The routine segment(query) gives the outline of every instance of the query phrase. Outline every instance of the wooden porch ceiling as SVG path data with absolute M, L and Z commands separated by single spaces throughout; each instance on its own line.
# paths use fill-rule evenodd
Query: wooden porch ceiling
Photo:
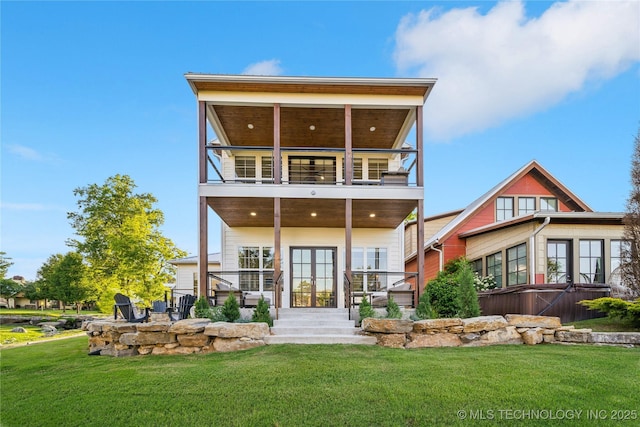
M 281 199 L 281 227 L 320 227 L 345 228 L 345 199 Z M 208 198 L 208 204 L 226 224 L 232 227 L 274 227 L 274 198 Z M 417 205 L 415 200 L 358 200 L 353 200 L 352 223 L 352 228 L 397 228 Z
M 281 107 L 281 147 L 316 147 L 343 148 L 345 139 L 344 108 Z M 210 110 L 216 117 L 222 128 L 228 145 L 237 146 L 272 146 L 274 135 L 274 112 L 273 107 L 225 105 L 209 105 Z M 354 148 L 391 149 L 405 141 L 397 140 L 404 124 L 412 116 L 413 110 L 406 108 L 391 109 L 357 108 L 353 107 L 352 112 L 352 144 Z

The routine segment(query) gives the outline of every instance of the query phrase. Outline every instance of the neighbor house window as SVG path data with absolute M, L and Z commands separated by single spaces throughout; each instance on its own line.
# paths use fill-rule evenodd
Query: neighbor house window
M 240 179 L 244 178 L 248 178 L 255 179 L 256 175 L 256 161 L 255 157 L 251 156 L 235 156 L 235 169 L 236 177 Z
M 536 208 L 536 201 L 535 197 L 518 197 L 518 215 L 523 215 L 535 212 Z
M 569 249 L 569 242 L 565 241 L 557 241 L 549 240 L 547 243 L 547 281 L 550 283 L 569 283 L 570 279 L 568 272 L 569 262 L 570 262 Z
M 512 197 L 498 197 L 496 200 L 496 220 L 501 221 L 512 218 L 514 215 L 514 202 Z
M 543 211 L 558 211 L 558 202 L 557 198 L 547 197 L 541 197 L 540 202 L 540 210 Z
M 382 177 L 382 173 L 388 171 L 388 159 L 368 159 L 368 180 L 380 180 Z
M 604 283 L 604 270 L 603 266 L 604 262 L 603 251 L 603 240 L 580 240 L 580 283 Z
M 495 278 L 497 288 L 502 288 L 502 252 L 497 252 L 497 253 L 487 256 L 486 262 L 487 268 L 487 275 L 491 275 Z
M 471 262 L 471 267 L 473 272 L 479 274 L 477 275 L 482 276 L 482 259 L 478 259 Z
M 507 249 L 507 285 L 509 286 L 514 285 L 527 284 L 527 262 L 526 245 L 524 242 L 523 244 Z
M 629 241 L 625 240 L 611 240 L 610 246 L 611 254 L 611 273 L 607 283 L 618 286 L 623 285 L 622 267 L 621 266 L 624 262 L 630 259 L 630 254 L 631 246 Z
M 273 157 L 263 156 L 261 159 L 261 166 L 262 180 L 272 180 L 273 178 Z

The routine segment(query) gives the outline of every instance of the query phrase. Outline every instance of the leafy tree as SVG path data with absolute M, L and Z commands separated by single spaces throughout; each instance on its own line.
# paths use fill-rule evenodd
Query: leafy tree
M 640 296 L 640 128 L 635 138 L 634 149 L 634 153 L 632 158 L 631 177 L 632 189 L 627 204 L 627 210 L 624 220 L 625 227 L 624 232 L 624 238 L 629 242 L 629 246 L 624 250 L 623 257 L 624 260 L 621 265 L 622 277 L 624 283 L 631 291 L 632 295 L 636 297 Z
M 221 313 L 228 322 L 234 322 L 240 318 L 240 314 L 239 305 L 234 293 L 232 291 L 228 297 L 225 301 L 223 305 Z
M 40 283 L 44 285 L 45 293 L 49 298 L 58 300 L 62 302 L 64 312 L 66 306 L 75 302 L 78 312 L 80 312 L 81 306 L 81 302 L 87 299 L 91 293 L 86 278 L 86 267 L 83 263 L 82 256 L 75 252 L 70 252 L 64 255 L 58 254 L 52 255 L 38 272 Z
M 269 326 L 273 326 L 273 320 L 271 317 L 269 310 L 269 306 L 265 301 L 263 296 L 261 296 L 253 313 L 252 318 L 252 322 L 266 322 Z
M 68 218 L 79 239 L 69 239 L 68 244 L 82 254 L 88 266 L 88 275 L 90 282 L 95 284 L 99 308 L 105 311 L 110 310 L 113 303 L 113 295 L 118 292 L 150 302 L 163 296 L 164 288 L 163 284 L 171 280 L 175 269 L 166 262 L 171 259 L 186 256 L 186 252 L 177 248 L 171 240 L 163 236 L 159 228 L 164 222 L 163 212 L 153 206 L 158 200 L 150 193 L 134 194 L 135 184 L 128 175 L 116 175 L 107 179 L 103 185 L 94 184 L 74 190 L 74 195 L 80 199 L 77 201 L 78 211 L 68 213 Z
M 9 298 L 15 295 L 20 292 L 23 288 L 21 284 L 11 279 L 3 278 L 0 281 L 0 297 Z
M 477 293 L 474 284 L 474 275 L 469 265 L 467 265 L 460 270 L 458 274 L 458 294 L 460 310 L 458 316 L 462 318 L 466 318 L 475 317 L 480 315 L 480 308 Z
M 2 251 L 0 251 L 0 279 L 4 279 L 11 265 L 15 264 L 12 262 L 10 257 L 6 257 L 6 252 Z

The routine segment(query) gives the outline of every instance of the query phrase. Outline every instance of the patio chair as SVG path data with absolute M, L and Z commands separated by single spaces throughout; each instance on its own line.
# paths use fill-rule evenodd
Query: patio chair
M 190 311 L 194 304 L 195 304 L 196 298 L 194 295 L 185 295 L 180 297 L 178 303 L 178 310 L 175 312 L 168 312 L 170 320 L 175 321 L 182 320 L 188 318 L 190 314 Z
M 136 306 L 131 302 L 130 298 L 120 293 L 116 293 L 114 296 L 115 303 L 114 306 L 114 320 L 117 319 L 117 314 L 119 309 L 122 316 L 127 322 L 136 323 L 140 323 L 148 321 L 149 315 L 149 309 L 145 307 L 145 312 L 143 315 L 139 313 Z
M 164 313 L 168 311 L 167 303 L 164 301 L 153 301 L 152 304 L 152 309 L 154 313 Z

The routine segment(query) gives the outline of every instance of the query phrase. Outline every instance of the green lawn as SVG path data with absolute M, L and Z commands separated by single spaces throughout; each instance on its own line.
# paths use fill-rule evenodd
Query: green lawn
M 591 319 L 570 323 L 568 324 L 573 325 L 577 328 L 588 328 L 598 332 L 640 332 L 640 328 L 634 326 L 630 320 L 613 319 L 608 317 L 599 318 Z
M 402 350 L 363 346 L 268 346 L 243 352 L 180 356 L 152 356 L 121 358 L 87 356 L 87 337 L 82 337 L 1 351 L 1 386 L 0 425 L 5 426 L 102 426 L 106 425 L 201 426 L 363 426 L 512 425 L 526 417 L 525 425 L 610 425 L 612 415 L 636 419 L 614 425 L 637 425 L 639 416 L 640 348 L 554 345 Z

